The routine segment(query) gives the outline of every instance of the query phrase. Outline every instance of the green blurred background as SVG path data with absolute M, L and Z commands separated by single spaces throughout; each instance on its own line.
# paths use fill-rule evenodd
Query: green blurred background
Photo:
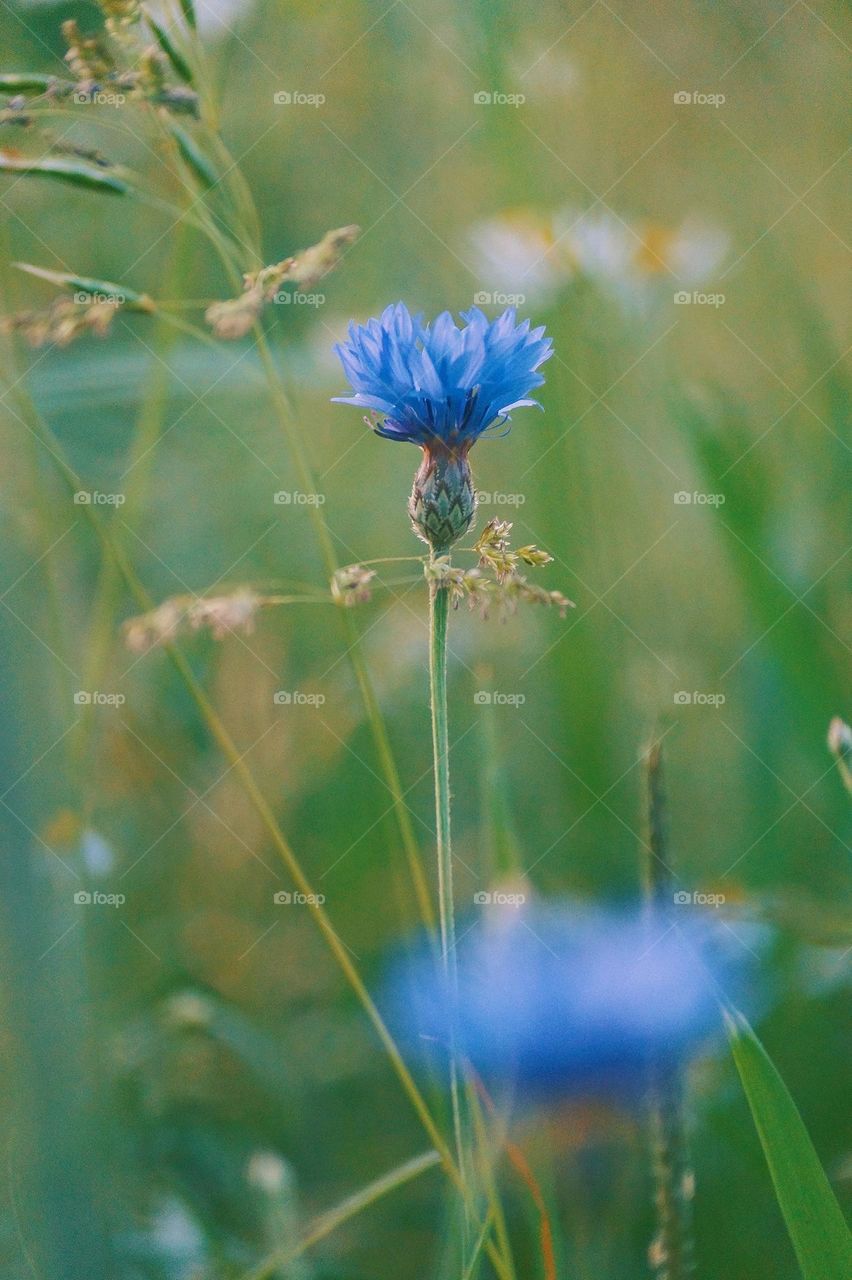
M 502 625 L 461 611 L 452 618 L 451 721 L 459 908 L 513 859 L 541 894 L 624 895 L 636 889 L 642 745 L 651 730 L 665 731 L 673 845 L 684 890 L 725 894 L 726 925 L 761 958 L 762 1037 L 793 1093 L 839 1194 L 850 1177 L 841 987 L 848 898 L 849 806 L 824 744 L 829 717 L 849 713 L 849 452 L 844 365 L 850 283 L 845 221 L 849 24 L 842 4 L 546 4 L 262 3 L 200 11 L 227 141 L 257 201 L 269 263 L 353 222 L 363 233 L 320 286 L 322 303 L 270 307 L 268 326 L 340 562 L 417 553 L 404 508 L 418 454 L 371 437 L 356 411 L 328 402 L 345 387 L 330 351 L 347 326 L 399 298 L 429 315 L 511 292 L 555 340 L 539 413 L 520 411 L 507 438 L 481 443 L 472 458 L 479 487 L 504 499 L 482 509 L 515 520 L 515 543 L 538 542 L 556 558 L 536 579 L 577 602 L 567 619 L 529 609 Z M 286 1210 L 298 1224 L 425 1147 L 417 1122 L 305 909 L 272 900 L 291 886 L 250 805 L 163 652 L 129 654 L 119 625 L 139 609 L 105 570 L 101 548 L 19 405 L 24 385 L 88 489 L 128 495 L 106 518 L 153 598 L 290 579 L 326 583 L 307 505 L 275 505 L 273 493 L 301 488 L 251 340 L 214 349 L 146 317 L 125 316 L 102 343 L 86 337 L 65 350 L 5 347 L 3 436 L 4 864 L 4 1179 L 2 1276 L 100 1277 L 242 1276 L 276 1237 L 252 1155 L 275 1151 L 287 1164 Z M 191 636 L 183 647 L 371 985 L 416 915 L 396 822 L 351 668 L 340 616 L 332 607 L 294 606 L 267 611 L 246 640 Z M 161 209 L 33 180 L 2 177 L 4 312 L 49 304 L 55 291 L 9 268 L 14 260 L 114 281 L 167 301 L 224 298 L 232 291 L 208 246 Z M 517 1130 L 559 1227 L 562 1275 L 643 1277 L 651 1220 L 643 1129 L 624 1115 L 559 1110 L 520 1118 Z M 693 1079 L 699 1273 L 706 1280 L 785 1280 L 798 1272 L 731 1062 L 701 1062 Z M 433 850 L 424 589 L 411 566 L 392 566 L 357 620 L 431 882 Z M 283 1276 L 406 1278 L 438 1273 L 444 1186 L 433 1171 L 353 1221 Z M 176 199 L 144 115 L 104 109 L 60 130 L 132 168 L 149 192 Z M 94 7 L 14 4 L 5 10 L 4 70 L 61 71 L 60 20 L 98 25 Z M 504 1183 L 523 1276 L 540 1274 L 530 1196 L 509 1172 Z M 123 694 L 121 706 L 76 706 L 79 689 Z M 125 895 L 120 907 L 75 904 L 79 889 Z M 322 705 L 276 705 L 278 689 L 323 695 Z M 279 92 L 323 96 L 319 105 L 273 102 Z M 477 691 L 515 695 L 484 706 Z

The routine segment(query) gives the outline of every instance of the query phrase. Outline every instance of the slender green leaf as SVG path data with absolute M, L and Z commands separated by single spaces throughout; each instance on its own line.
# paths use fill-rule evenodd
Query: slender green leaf
M 219 177 L 210 162 L 187 131 L 171 120 L 168 127 L 177 145 L 181 158 L 197 180 L 205 189 L 210 189 L 217 185 Z
M 160 24 L 148 13 L 147 20 L 161 49 L 171 63 L 178 75 L 188 84 L 193 84 L 193 74 L 191 69 L 172 41 L 167 29 Z
M 50 74 L 22 72 L 0 74 L 0 91 L 14 93 L 35 90 L 44 91 L 55 86 L 69 89 L 73 87 L 73 83 Z
M 179 0 L 181 11 L 189 27 L 194 31 L 197 27 L 197 23 L 194 5 L 194 0 Z
M 62 287 L 66 287 L 93 295 L 104 294 L 124 296 L 126 308 L 152 311 L 156 309 L 155 303 L 148 295 L 135 291 L 123 285 L 111 281 L 79 276 L 65 272 L 59 272 L 22 262 L 15 262 L 13 266 L 31 275 Z
M 778 1200 L 805 1280 L 847 1280 L 852 1274 L 852 1236 L 796 1106 L 777 1070 L 744 1016 L 735 1010 L 725 1016 L 733 1055 L 764 1151 Z
M 28 157 L 8 151 L 0 151 L 0 172 L 24 173 L 51 178 L 95 189 L 125 195 L 130 189 L 129 184 L 117 175 L 76 159 L 56 156 Z

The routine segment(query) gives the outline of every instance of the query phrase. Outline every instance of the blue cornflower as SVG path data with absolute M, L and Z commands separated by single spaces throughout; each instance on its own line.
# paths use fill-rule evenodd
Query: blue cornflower
M 643 1090 L 650 1061 L 672 1065 L 689 1057 L 721 1025 L 719 1002 L 721 991 L 737 978 L 737 967 L 711 944 L 707 929 L 695 919 L 674 925 L 669 915 L 642 909 L 601 910 L 574 904 L 494 909 L 462 936 L 457 949 L 457 998 L 428 946 L 397 965 L 390 985 L 389 1016 L 401 1038 L 422 1050 L 429 1044 L 445 1049 L 452 1041 L 485 1080 L 517 1087 L 522 1093 L 629 1097 Z
M 421 315 L 412 316 L 402 301 L 386 308 L 380 319 L 370 319 L 365 326 L 349 324 L 349 342 L 334 347 L 355 393 L 349 397 L 335 397 L 335 401 L 373 410 L 385 418 L 375 429 L 383 437 L 432 447 L 436 442 L 451 446 L 469 445 L 490 428 L 505 422 L 513 409 L 538 404 L 527 394 L 545 381 L 536 371 L 553 352 L 543 327 L 531 329 L 529 319 L 516 326 L 513 307 L 492 322 L 476 306 L 460 316 L 467 323 L 460 329 L 445 310 L 432 324 L 424 324 Z
M 553 352 L 543 327 L 531 329 L 529 319 L 518 325 L 512 307 L 492 322 L 476 307 L 461 315 L 466 324 L 460 329 L 447 311 L 429 325 L 400 302 L 386 308 L 379 319 L 370 319 L 365 326 L 350 324 L 348 342 L 334 347 L 355 394 L 334 400 L 373 411 L 375 432 L 385 438 L 416 443 L 424 454 L 409 508 L 417 533 L 437 551 L 445 551 L 471 524 L 475 502 L 467 457 L 469 449 L 483 433 L 505 424 L 514 408 L 539 404 L 528 393 L 545 381 L 537 370 Z

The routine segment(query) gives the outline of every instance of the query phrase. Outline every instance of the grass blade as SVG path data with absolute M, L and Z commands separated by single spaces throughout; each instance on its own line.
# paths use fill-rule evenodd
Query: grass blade
M 744 1016 L 735 1010 L 725 1015 L 734 1060 L 742 1082 L 769 1168 L 778 1201 L 788 1229 L 804 1280 L 840 1280 L 852 1274 L 852 1236 L 796 1106 L 777 1070 Z
M 5 73 L 0 76 L 0 92 L 9 93 L 18 93 L 36 90 L 45 91 L 55 86 L 61 86 L 68 89 L 73 88 L 73 81 L 67 81 L 50 74 L 22 72 L 24 73 Z
M 176 123 L 170 121 L 168 127 L 171 135 L 175 142 L 182 160 L 201 187 L 208 190 L 218 185 L 220 178 L 215 169 L 190 135 Z
M 184 18 L 191 30 L 197 30 L 197 20 L 193 0 L 179 0 L 180 8 Z
M 0 152 L 0 172 L 28 174 L 50 178 L 93 189 L 120 194 L 127 194 L 130 190 L 129 184 L 117 175 L 76 159 L 54 156 L 30 157 L 6 150 Z
M 18 262 L 11 264 L 16 268 L 30 275 L 61 287 L 66 287 L 89 294 L 121 295 L 125 300 L 125 306 L 138 308 L 149 312 L 155 310 L 155 305 L 152 299 L 146 295 L 114 282 L 75 275 L 71 273 L 55 271 L 24 262 Z
M 294 1260 L 330 1234 L 338 1227 L 392 1191 L 404 1185 L 425 1171 L 440 1164 L 442 1159 L 437 1151 L 427 1151 L 403 1164 L 372 1182 L 319 1217 L 301 1240 L 285 1251 L 277 1251 L 244 1277 L 243 1280 L 266 1280 L 274 1270 Z
M 178 75 L 188 84 L 193 85 L 193 74 L 191 69 L 172 41 L 167 30 L 154 19 L 151 14 L 147 12 L 146 20 L 153 32 L 159 46 L 171 63 Z

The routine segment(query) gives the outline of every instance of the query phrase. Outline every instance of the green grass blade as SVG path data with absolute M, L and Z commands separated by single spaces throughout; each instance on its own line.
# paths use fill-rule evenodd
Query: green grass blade
M 156 308 L 153 300 L 145 294 L 140 293 L 125 286 L 111 281 L 76 275 L 68 272 L 55 271 L 24 262 L 14 262 L 12 266 L 30 275 L 61 287 L 65 287 L 93 295 L 103 294 L 112 295 L 120 295 L 124 298 L 126 307 L 130 309 L 135 308 L 150 312 Z
M 197 29 L 197 20 L 193 0 L 179 0 L 180 8 L 184 18 L 188 25 L 193 31 Z
M 725 1015 L 733 1055 L 765 1155 L 779 1203 L 805 1280 L 843 1280 L 852 1274 L 852 1236 L 796 1106 L 777 1070 L 744 1016 L 736 1011 Z
M 427 1170 L 441 1164 L 441 1157 L 437 1151 L 427 1151 L 401 1165 L 366 1186 L 317 1219 L 300 1241 L 296 1242 L 288 1249 L 276 1252 L 243 1278 L 243 1280 L 266 1280 L 276 1268 L 291 1262 L 330 1234 L 340 1226 L 386 1195 L 409 1182 Z
M 114 174 L 79 160 L 54 156 L 26 157 L 10 151 L 0 151 L 0 172 L 13 173 L 22 173 L 49 178 L 93 189 L 119 194 L 127 194 L 130 190 L 129 184 Z
M 61 86 L 70 90 L 74 82 L 63 80 L 51 74 L 23 72 L 21 73 L 5 73 L 0 76 L 0 92 L 7 93 L 18 93 L 36 90 L 45 92 L 48 88 Z
M 198 183 L 205 189 L 211 189 L 219 184 L 220 176 L 190 134 L 174 122 L 170 121 L 168 127 L 170 133 L 175 142 L 182 160 Z
M 159 46 L 171 63 L 178 75 L 188 84 L 193 85 L 193 73 L 188 64 L 172 41 L 166 28 L 162 26 L 148 13 L 145 18 L 153 32 Z

